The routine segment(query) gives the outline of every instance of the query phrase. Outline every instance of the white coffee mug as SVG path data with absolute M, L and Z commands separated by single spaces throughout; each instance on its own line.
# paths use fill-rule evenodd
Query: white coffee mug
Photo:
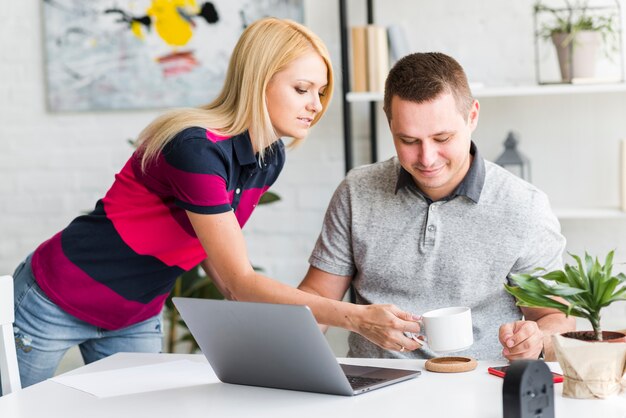
M 468 307 L 450 307 L 433 310 L 422 314 L 422 320 L 420 321 L 423 327 L 423 332 L 426 338 L 426 346 L 431 350 L 437 353 L 450 353 L 464 350 L 470 347 L 473 343 L 473 334 L 471 314 L 471 309 Z

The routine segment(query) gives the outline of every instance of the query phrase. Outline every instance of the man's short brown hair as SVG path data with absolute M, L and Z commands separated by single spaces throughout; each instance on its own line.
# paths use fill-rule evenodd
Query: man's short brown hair
M 459 111 L 464 118 L 468 115 L 474 100 L 470 90 L 465 72 L 459 63 L 451 57 L 437 52 L 413 53 L 402 58 L 393 66 L 386 79 L 384 95 L 384 110 L 389 121 L 391 118 L 391 99 L 396 96 L 403 100 L 419 103 L 430 101 L 445 93 L 451 93 L 455 100 Z

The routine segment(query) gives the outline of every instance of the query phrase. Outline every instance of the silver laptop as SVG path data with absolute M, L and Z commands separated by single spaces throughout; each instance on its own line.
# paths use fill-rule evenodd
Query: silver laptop
M 174 297 L 173 301 L 217 376 L 223 382 L 228 383 L 350 396 L 362 393 L 418 376 L 421 371 L 339 364 L 319 328 L 311 311 L 307 306 L 241 302 Z

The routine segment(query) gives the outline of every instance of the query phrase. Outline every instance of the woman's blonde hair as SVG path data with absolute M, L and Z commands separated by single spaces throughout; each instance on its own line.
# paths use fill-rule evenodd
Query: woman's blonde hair
M 142 169 L 145 170 L 149 163 L 155 159 L 165 146 L 174 136 L 187 127 L 199 126 L 223 136 L 233 136 L 248 130 L 252 132 L 251 138 L 254 150 L 261 153 L 276 140 L 277 136 L 271 122 L 266 103 L 266 88 L 273 75 L 282 70 L 296 59 L 312 51 L 317 52 L 326 64 L 328 85 L 320 99 L 323 108 L 314 118 L 312 126 L 322 117 L 332 96 L 333 88 L 333 73 L 328 50 L 319 37 L 302 25 L 290 20 L 273 18 L 264 18 L 253 23 L 242 34 L 231 56 L 224 84 L 221 92 L 215 100 L 207 105 L 196 108 L 186 108 L 170 111 L 152 121 L 139 135 L 138 142 Z M 303 138 L 295 138 L 291 145 L 299 143 Z

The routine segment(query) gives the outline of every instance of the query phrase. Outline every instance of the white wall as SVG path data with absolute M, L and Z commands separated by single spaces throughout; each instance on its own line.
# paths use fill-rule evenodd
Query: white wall
M 0 50 L 4 51 L 0 65 L 0 267 L 0 272 L 10 273 L 19 261 L 38 244 L 66 225 L 77 214 L 91 208 L 104 193 L 132 151 L 126 140 L 134 137 L 159 111 L 148 111 L 50 114 L 45 110 L 41 21 L 39 1 L 7 2 L 0 17 Z M 555 206 L 616 206 L 619 198 L 617 176 L 617 141 L 626 136 L 626 93 L 483 100 L 480 125 L 475 137 L 484 156 L 492 159 L 497 156 L 508 129 L 519 132 L 522 150 L 533 160 L 533 181 L 549 193 Z M 375 2 L 377 21 L 382 24 L 399 23 L 407 28 L 413 50 L 438 50 L 451 54 L 463 64 L 471 79 L 491 85 L 534 83 L 531 0 L 508 2 L 497 0 L 470 2 L 460 0 L 430 1 L 391 0 Z M 307 269 L 307 259 L 317 237 L 327 202 L 343 175 L 341 105 L 339 91 L 325 119 L 316 127 L 305 144 L 289 154 L 287 166 L 273 189 L 283 197 L 279 203 L 259 208 L 245 229 L 251 260 L 268 274 L 290 284 L 296 285 Z M 602 252 L 616 247 L 619 261 L 626 261 L 626 221 L 567 221 L 562 224 L 571 249 Z M 331 52 L 340 81 L 338 4 L 335 0 L 306 0 L 306 23 L 325 40 Z M 362 1 L 349 1 L 352 24 L 364 23 Z M 390 138 L 384 134 L 385 122 L 379 114 L 381 130 L 380 148 L 382 156 L 391 155 Z M 366 125 L 364 108 L 355 105 L 356 125 Z M 614 319 L 626 318 L 626 309 L 622 306 L 612 309 Z M 367 143 L 361 138 L 359 145 L 362 149 Z

